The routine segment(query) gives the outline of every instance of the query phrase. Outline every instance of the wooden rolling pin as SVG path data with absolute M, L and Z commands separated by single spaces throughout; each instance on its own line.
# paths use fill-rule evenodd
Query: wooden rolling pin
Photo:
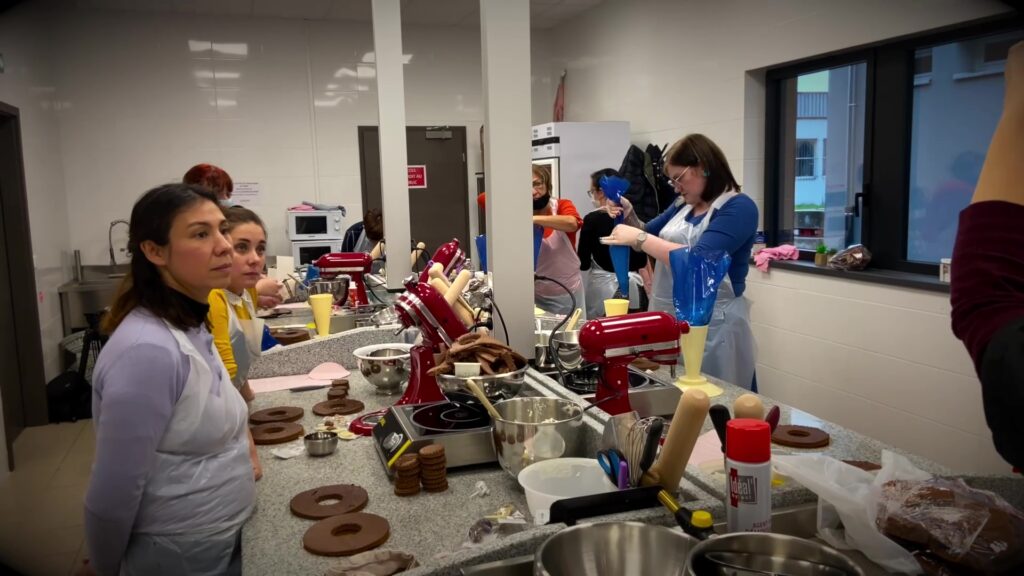
M 472 275 L 468 270 L 462 271 L 468 274 L 465 282 L 459 290 L 457 299 L 453 300 L 448 300 L 447 294 L 449 289 L 452 285 L 444 274 L 443 267 L 440 263 L 435 263 L 429 270 L 428 275 L 431 280 L 437 279 L 444 285 L 445 289 L 439 291 L 446 299 L 450 304 L 456 304 L 452 306 L 457 312 L 461 309 L 468 313 L 471 319 L 474 317 L 474 311 L 469 305 L 461 296 L 461 292 Z
M 657 460 L 641 479 L 641 485 L 660 485 L 673 494 L 676 491 L 710 408 L 710 403 L 706 393 L 698 389 L 692 389 L 685 392 L 680 399 L 670 425 L 668 435 Z
M 452 308 L 456 315 L 466 328 L 469 328 L 473 323 L 473 315 L 468 309 L 460 306 L 453 306 Z M 448 288 L 439 278 L 431 278 L 428 283 L 432 287 L 444 298 Z
M 410 257 L 410 263 L 412 268 L 415 268 L 417 262 L 421 256 L 424 251 L 426 247 L 425 243 L 419 241 L 416 246 L 412 251 Z
M 764 420 L 764 407 L 762 402 L 758 396 L 750 393 L 746 393 L 738 397 L 734 403 L 733 412 L 733 418 L 746 418 L 760 420 Z

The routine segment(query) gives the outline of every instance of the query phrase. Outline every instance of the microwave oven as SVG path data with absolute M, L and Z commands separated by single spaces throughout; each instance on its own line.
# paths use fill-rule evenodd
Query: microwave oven
M 342 244 L 342 240 L 315 240 L 292 242 L 292 256 L 294 260 L 295 266 L 299 266 L 311 264 L 321 256 L 325 254 L 341 252 Z
M 338 210 L 315 211 L 287 211 L 288 237 L 291 241 L 322 240 L 328 240 L 333 239 L 342 240 L 345 232 L 343 211 Z

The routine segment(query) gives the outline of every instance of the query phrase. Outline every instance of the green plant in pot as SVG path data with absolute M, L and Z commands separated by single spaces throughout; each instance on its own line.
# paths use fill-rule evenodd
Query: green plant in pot
M 826 266 L 828 262 L 829 255 L 828 254 L 828 249 L 824 243 L 820 242 L 819 243 L 816 248 L 815 253 L 815 264 L 818 266 Z

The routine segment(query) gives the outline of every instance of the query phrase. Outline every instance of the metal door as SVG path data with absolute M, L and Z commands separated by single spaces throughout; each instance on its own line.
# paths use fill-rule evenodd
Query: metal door
M 426 187 L 409 189 L 409 200 L 412 243 L 423 242 L 427 245 L 429 255 L 440 245 L 457 237 L 465 251 L 470 251 L 468 177 L 466 158 L 466 127 L 445 126 L 441 127 L 407 127 L 407 153 L 409 166 L 426 166 Z M 379 154 L 379 132 L 376 126 L 358 127 L 362 181 L 362 201 L 364 210 L 372 208 L 381 209 L 380 159 Z M 393 254 L 396 247 L 389 247 Z

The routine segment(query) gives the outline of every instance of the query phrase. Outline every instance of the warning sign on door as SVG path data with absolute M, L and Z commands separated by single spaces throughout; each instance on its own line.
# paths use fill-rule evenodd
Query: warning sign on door
M 408 188 L 412 189 L 417 188 L 427 188 L 427 182 L 426 165 L 410 165 L 408 168 Z

